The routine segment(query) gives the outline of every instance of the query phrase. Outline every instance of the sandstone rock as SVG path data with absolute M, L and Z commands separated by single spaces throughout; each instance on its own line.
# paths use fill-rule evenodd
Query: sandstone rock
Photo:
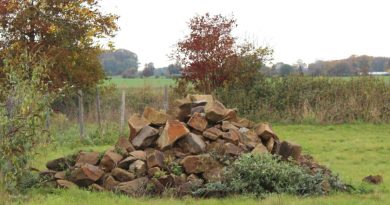
M 132 196 L 137 196 L 141 194 L 145 189 L 149 180 L 147 177 L 141 177 L 139 178 L 138 178 L 128 182 L 124 182 L 120 183 L 117 185 L 117 189 L 118 191 L 126 194 Z
M 240 133 L 238 131 L 234 130 L 230 130 L 229 132 L 223 133 L 222 138 L 229 142 L 230 142 L 234 144 L 238 145 L 239 139 L 239 137 Z
M 146 152 L 141 150 L 137 150 L 135 151 L 134 151 L 130 153 L 129 154 L 134 157 L 138 160 L 146 161 Z
M 130 140 L 135 137 L 142 128 L 150 124 L 150 122 L 140 115 L 138 114 L 134 114 L 129 118 L 128 123 L 130 130 L 130 134 L 129 138 Z
M 165 149 L 170 146 L 179 139 L 189 134 L 189 130 L 185 127 L 184 123 L 181 122 L 177 120 L 168 120 L 161 136 L 158 138 L 157 143 L 160 149 Z
M 126 137 L 119 137 L 117 142 L 115 146 L 117 148 L 121 150 L 123 154 L 124 153 L 131 152 L 135 150 L 133 146 L 130 142 Z
M 65 171 L 59 171 L 61 172 L 57 172 L 54 176 L 55 179 L 60 179 L 65 180 L 66 179 L 66 175 Z
M 222 124 L 222 129 L 223 131 L 236 130 L 237 130 L 238 132 L 239 128 L 235 126 L 228 121 L 223 121 Z
M 239 118 L 235 121 L 231 121 L 232 124 L 240 128 L 246 127 L 245 128 L 251 129 L 253 128 L 255 124 L 254 122 L 249 120 L 245 118 Z
M 213 122 L 217 122 L 223 120 L 225 116 L 227 111 L 224 105 L 218 101 L 216 99 L 215 101 L 207 103 L 205 107 L 206 118 L 211 121 Z
M 212 168 L 219 167 L 220 165 L 220 163 L 216 161 L 208 154 L 205 154 L 201 155 L 194 155 L 185 157 L 180 163 L 184 168 L 185 172 L 188 174 L 193 174 L 202 173 L 206 171 L 207 170 L 211 170 Z
M 156 129 L 150 126 L 146 126 L 141 129 L 141 130 L 131 141 L 135 148 L 139 149 L 143 149 L 147 147 L 149 147 L 154 144 L 157 138 L 158 138 L 159 130 Z
M 177 144 L 186 152 L 194 154 L 198 154 L 204 152 L 206 148 L 206 145 L 201 136 L 191 133 L 188 134 L 188 135 L 179 140 L 178 140 Z
M 145 176 L 146 172 L 146 164 L 145 162 L 141 160 L 138 160 L 134 162 L 129 166 L 129 171 L 135 174 L 137 178 L 143 176 Z
M 78 155 L 76 159 L 76 163 L 75 166 L 79 166 L 78 167 L 84 164 L 86 164 L 97 165 L 97 164 L 99 161 L 100 153 L 98 152 L 89 152 L 81 151 Z
M 133 156 L 130 156 L 122 160 L 118 163 L 117 167 L 127 170 L 129 168 L 130 164 L 137 160 L 138 159 Z
M 271 152 L 272 152 L 272 151 L 274 147 L 275 142 L 274 138 L 271 138 L 267 141 L 266 146 L 268 151 Z
M 176 106 L 175 115 L 176 119 L 183 122 L 190 116 L 192 107 L 192 102 L 190 99 L 186 98 L 182 99 L 180 99 L 175 101 Z
M 282 156 L 283 159 L 287 159 L 290 157 L 291 157 L 295 160 L 298 160 L 301 154 L 302 149 L 300 145 L 285 141 L 283 141 L 280 146 L 280 148 L 278 154 Z
M 174 178 L 170 175 L 162 175 L 164 176 L 160 176 L 158 179 L 158 180 L 165 188 L 169 188 L 174 186 Z
M 268 123 L 261 123 L 255 126 L 255 131 L 256 133 L 262 140 L 267 141 L 271 138 L 278 139 L 277 135 L 275 134 Z
M 99 166 L 106 172 L 108 172 L 110 171 L 117 166 L 117 165 L 123 158 L 123 156 L 119 154 L 112 151 L 108 150 L 104 155 L 100 162 Z
M 146 158 L 147 166 L 148 168 L 157 167 L 163 168 L 164 166 L 164 159 L 165 161 L 164 155 L 161 151 L 152 149 L 148 149 L 146 152 Z
M 161 169 L 158 167 L 151 167 L 153 168 L 149 168 L 147 172 L 149 178 L 153 178 L 157 172 L 161 172 Z
M 204 104 L 211 102 L 215 101 L 214 100 L 213 96 L 211 95 L 206 95 L 192 94 L 194 95 L 190 95 L 189 97 L 193 103 L 202 102 L 206 103 Z
M 235 156 L 239 156 L 243 151 L 244 150 L 239 147 L 231 143 L 225 143 L 224 146 L 224 153 L 227 155 Z
M 217 166 L 215 167 L 211 167 L 210 169 L 206 169 L 204 173 L 202 175 L 204 179 L 208 182 L 220 182 L 222 180 L 223 176 L 223 167 L 221 166 Z
M 150 122 L 155 125 L 164 125 L 166 122 L 168 118 L 168 115 L 162 112 L 160 112 L 156 110 L 153 108 L 146 106 L 143 113 L 143 117 Z
M 64 157 L 60 157 L 62 158 L 59 158 L 49 161 L 46 163 L 46 167 L 50 170 L 59 171 L 63 171 L 71 167 L 72 165 L 72 164 L 69 160 Z
M 259 143 L 252 151 L 251 153 L 258 154 L 262 154 L 269 153 L 266 147 L 261 143 Z
M 120 182 L 116 180 L 115 179 L 112 175 L 108 175 L 103 179 L 102 186 L 106 189 L 112 191 L 114 191 L 116 187 Z
M 207 127 L 207 121 L 204 116 L 200 113 L 194 113 L 187 123 L 189 126 L 199 131 L 204 131 Z
M 58 179 L 57 181 L 56 179 L 57 186 L 60 188 L 65 188 L 67 189 L 76 187 L 78 186 L 74 183 L 66 180 Z
M 199 106 L 191 108 L 191 115 L 193 115 L 195 113 L 205 113 L 205 106 Z
M 222 131 L 214 127 L 212 127 L 204 131 L 202 135 L 207 138 L 211 140 L 216 140 L 220 137 L 222 137 L 223 133 Z
M 225 141 L 221 139 L 217 139 L 217 140 L 212 142 L 206 146 L 206 150 L 208 153 L 213 152 L 211 153 L 216 153 L 220 155 L 223 155 L 225 151 L 224 148 Z
M 79 168 L 74 169 L 71 173 L 70 177 L 71 181 L 82 187 L 86 187 L 92 184 L 98 180 L 103 176 L 104 172 L 103 170 L 96 166 L 88 164 L 84 164 Z
M 377 185 L 383 183 L 383 177 L 380 175 L 370 175 L 363 178 L 364 183 L 365 182 Z
M 101 186 L 95 183 L 89 186 L 89 188 L 90 190 L 100 192 L 104 191 L 105 189 Z
M 130 181 L 134 179 L 135 177 L 136 176 L 132 173 L 120 168 L 114 168 L 111 172 L 111 174 L 117 181 L 122 182 Z
M 252 130 L 246 130 L 242 128 L 241 127 L 239 132 L 242 133 L 239 136 L 239 142 L 243 144 L 249 148 L 249 149 L 253 149 L 255 146 L 261 142 L 256 133 Z
M 226 113 L 224 117 L 224 120 L 229 121 L 236 122 L 238 119 L 237 115 L 237 111 L 234 109 L 228 109 L 227 108 Z

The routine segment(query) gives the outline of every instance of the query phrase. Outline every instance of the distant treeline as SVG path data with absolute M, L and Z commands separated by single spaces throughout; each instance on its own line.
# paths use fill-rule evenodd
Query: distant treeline
M 119 49 L 112 51 L 105 51 L 100 55 L 100 60 L 105 71 L 107 75 L 120 75 L 126 78 L 142 77 L 157 76 L 165 76 L 167 77 L 180 75 L 180 71 L 181 69 L 180 65 L 176 64 L 171 64 L 165 67 L 159 68 L 155 68 L 153 62 L 146 63 L 142 71 L 138 71 L 139 65 L 137 54 L 131 51 L 124 49 Z

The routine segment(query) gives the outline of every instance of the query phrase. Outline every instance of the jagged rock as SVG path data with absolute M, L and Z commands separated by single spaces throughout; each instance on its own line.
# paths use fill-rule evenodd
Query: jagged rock
M 65 171 L 59 171 L 61 172 L 57 172 L 54 176 L 55 179 L 60 179 L 65 180 L 66 179 L 66 175 Z
M 245 118 L 239 118 L 235 121 L 231 121 L 232 124 L 240 128 L 245 128 L 252 129 L 255 125 L 255 123 L 254 122 L 249 120 Z
M 200 113 L 194 113 L 187 123 L 192 128 L 202 132 L 203 131 L 207 128 L 207 121 L 204 116 Z
M 133 146 L 130 142 L 126 137 L 119 137 L 117 142 L 115 146 L 116 148 L 120 149 L 122 153 L 126 153 L 131 152 L 135 150 Z
M 225 141 L 221 139 L 217 139 L 217 140 L 212 142 L 206 146 L 206 150 L 208 153 L 213 152 L 211 153 L 216 153 L 220 155 L 223 155 L 225 151 L 224 152 L 224 147 Z
M 98 152 L 87 152 L 81 151 L 78 155 L 76 159 L 76 163 L 75 166 L 79 166 L 78 167 L 84 164 L 86 164 L 97 165 L 99 161 L 100 155 L 100 153 Z
M 298 160 L 301 154 L 302 149 L 300 145 L 293 143 L 285 141 L 283 141 L 280 146 L 278 154 L 282 156 L 283 159 L 287 159 L 290 157 L 291 157 L 295 160 Z
M 146 161 L 146 153 L 145 151 L 137 150 L 135 151 L 134 151 L 130 153 L 129 154 L 134 157 L 138 160 Z
M 60 188 L 64 188 L 68 189 L 71 188 L 76 187 L 78 186 L 74 183 L 70 181 L 59 179 L 57 181 L 56 179 L 57 186 Z
M 158 138 L 157 143 L 160 149 L 165 149 L 170 146 L 179 139 L 189 134 L 189 130 L 186 128 L 185 124 L 177 120 L 168 120 L 164 129 L 160 137 Z
M 138 160 L 134 162 L 129 166 L 129 171 L 135 174 L 137 178 L 143 176 L 145 176 L 146 172 L 146 164 L 145 162 L 141 160 Z
M 150 126 L 146 126 L 141 129 L 141 130 L 131 141 L 135 148 L 139 149 L 143 149 L 150 146 L 155 143 L 156 139 L 157 139 L 159 134 L 159 130 L 154 128 Z
M 204 173 L 202 175 L 204 179 L 208 182 L 218 182 L 222 180 L 223 174 L 223 167 L 222 165 L 218 165 L 220 166 L 210 167 L 210 169 L 206 169 Z
M 105 172 L 109 172 L 110 171 L 117 166 L 117 165 L 123 158 L 123 156 L 119 154 L 109 150 L 106 152 L 101 160 L 99 165 Z
M 206 103 L 204 104 L 211 102 L 215 101 L 214 100 L 213 96 L 211 95 L 206 95 L 192 94 L 194 95 L 190 95 L 186 97 L 191 99 L 190 100 L 194 103 L 200 104 L 198 103 L 203 102 Z
M 223 133 L 222 138 L 229 142 L 233 143 L 234 144 L 238 145 L 239 139 L 239 137 L 240 133 L 236 130 L 229 130 L 229 132 Z
M 242 133 L 239 136 L 239 142 L 243 144 L 249 148 L 249 149 L 253 149 L 257 144 L 261 142 L 256 133 L 252 130 L 251 130 L 240 128 L 239 132 Z
M 151 167 L 153 168 L 149 168 L 147 172 L 149 178 L 153 178 L 154 177 L 156 173 L 161 172 L 161 169 L 158 167 Z
M 138 159 L 133 156 L 130 156 L 122 160 L 118 163 L 117 167 L 127 170 L 129 168 L 130 164 L 137 160 Z
M 105 189 L 101 186 L 95 183 L 89 186 L 89 188 L 90 190 L 100 192 L 104 191 Z
M 225 143 L 224 146 L 224 152 L 226 155 L 239 156 L 243 151 L 244 150 L 239 147 L 231 143 Z
M 192 103 L 191 99 L 187 98 L 183 98 L 185 99 L 180 99 L 175 101 L 176 106 L 175 115 L 176 119 L 177 119 L 182 122 L 186 121 L 186 119 L 190 116 L 192 107 Z
M 168 115 L 162 112 L 160 112 L 156 110 L 153 108 L 146 106 L 143 113 L 143 117 L 147 120 L 152 124 L 157 125 L 164 125 L 166 122 L 168 118 Z
M 63 171 L 69 168 L 73 165 L 70 160 L 64 157 L 60 157 L 62 158 L 59 158 L 49 161 L 46 163 L 46 167 L 50 170 L 59 171 Z
M 199 106 L 191 108 L 191 115 L 193 115 L 195 113 L 205 113 L 205 106 Z
M 111 174 L 117 181 L 122 182 L 130 181 L 134 179 L 135 177 L 136 176 L 132 173 L 120 168 L 114 168 L 111 172 Z
M 268 123 L 261 123 L 255 126 L 255 131 L 256 133 L 262 140 L 267 141 L 271 138 L 278 139 L 277 135 L 275 134 Z
M 98 180 L 103 176 L 104 172 L 103 170 L 96 166 L 88 164 L 85 164 L 80 167 L 81 168 L 76 168 L 71 172 L 70 179 L 73 182 L 82 187 L 86 187 L 92 184 Z
M 104 177 L 102 184 L 102 186 L 106 189 L 111 191 L 115 190 L 116 187 L 120 182 L 116 180 L 115 179 L 112 175 L 108 174 L 108 175 Z
M 229 121 L 230 121 L 234 122 L 238 120 L 237 113 L 238 112 L 234 109 L 228 109 L 227 108 L 226 113 L 224 117 L 224 120 Z
M 211 121 L 213 122 L 217 122 L 223 120 L 225 116 L 227 111 L 224 105 L 218 101 L 216 100 L 213 101 L 208 103 L 207 103 L 205 107 L 206 118 Z
M 147 166 L 148 168 L 157 167 L 163 168 L 164 166 L 164 159 L 165 161 L 164 155 L 161 151 L 152 149 L 148 149 L 146 152 L 146 158 Z
M 266 146 L 268 151 L 271 152 L 272 152 L 272 151 L 274 147 L 275 142 L 274 138 L 271 138 L 267 141 Z
M 222 124 L 222 129 L 223 131 L 236 130 L 237 130 L 238 132 L 239 128 L 235 126 L 228 121 L 223 121 Z
M 204 131 L 202 135 L 207 138 L 211 140 L 216 140 L 220 137 L 222 137 L 223 133 L 222 131 L 214 127 L 212 127 Z
M 130 133 L 129 138 L 130 140 L 134 138 L 142 128 L 150 124 L 150 122 L 140 115 L 138 114 L 133 114 L 128 120 L 128 124 L 130 129 Z
M 120 183 L 117 185 L 117 189 L 118 191 L 126 194 L 132 196 L 137 196 L 141 194 L 145 189 L 148 183 L 149 179 L 146 177 L 142 177 L 138 178 L 128 182 L 124 182 Z
M 210 170 L 218 166 L 220 166 L 220 163 L 215 160 L 208 154 L 203 154 L 201 155 L 194 155 L 185 157 L 180 163 L 184 168 L 185 172 L 188 174 L 193 174 L 202 173 L 206 171 L 206 170 Z
M 252 151 L 251 153 L 262 154 L 269 153 L 266 147 L 261 143 L 259 143 Z
M 178 141 L 177 143 L 185 152 L 194 154 L 198 154 L 204 152 L 206 148 L 206 145 L 201 136 L 191 133 L 188 134 L 188 135 L 179 140 Z

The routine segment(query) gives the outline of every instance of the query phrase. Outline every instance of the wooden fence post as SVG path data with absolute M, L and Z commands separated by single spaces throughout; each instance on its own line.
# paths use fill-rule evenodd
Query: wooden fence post
M 83 95 L 82 90 L 78 90 L 78 98 L 79 114 L 79 119 L 80 135 L 80 139 L 83 140 L 84 138 L 84 114 L 83 99 Z
M 100 104 L 101 106 L 100 100 L 100 96 L 99 91 L 97 86 L 96 89 L 96 108 L 97 116 L 98 126 L 100 130 L 101 128 L 101 115 Z
M 165 85 L 164 90 L 164 99 L 163 106 L 165 111 L 167 112 L 169 107 L 169 100 L 168 87 L 169 86 Z
M 126 91 L 122 90 L 121 107 L 121 112 L 120 127 L 120 132 L 121 136 L 123 135 L 123 131 L 125 122 L 125 92 Z

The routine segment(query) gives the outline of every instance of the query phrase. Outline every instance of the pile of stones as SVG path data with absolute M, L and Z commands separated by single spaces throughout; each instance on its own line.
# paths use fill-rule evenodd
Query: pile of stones
M 46 165 L 47 169 L 40 174 L 51 180 L 56 186 L 65 188 L 73 186 L 83 187 L 98 191 L 111 191 L 124 193 L 133 196 L 141 195 L 146 192 L 156 194 L 160 194 L 169 189 L 174 189 L 180 195 L 186 195 L 196 188 L 210 182 L 217 182 L 222 179 L 224 167 L 228 166 L 229 162 L 236 159 L 243 153 L 256 153 L 260 154 L 269 153 L 279 155 L 284 159 L 291 159 L 315 172 L 323 167 L 314 162 L 310 157 L 301 154 L 301 146 L 290 142 L 280 140 L 268 123 L 255 123 L 247 119 L 238 117 L 236 109 L 228 109 L 220 102 L 216 100 L 210 95 L 190 95 L 185 98 L 176 101 L 176 110 L 170 115 L 147 106 L 142 114 L 133 114 L 128 121 L 130 132 L 130 137 L 119 137 L 116 145 L 102 153 L 90 151 L 81 151 L 73 156 L 63 157 L 49 161 Z

